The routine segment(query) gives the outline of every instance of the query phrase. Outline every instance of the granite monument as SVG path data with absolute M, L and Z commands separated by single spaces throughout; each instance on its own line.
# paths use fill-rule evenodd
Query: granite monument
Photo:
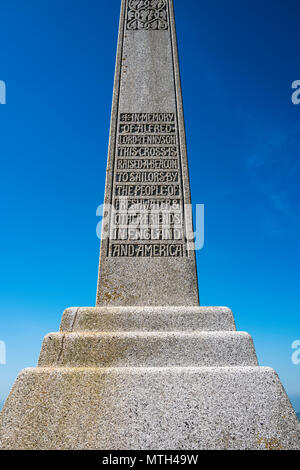
M 143 449 L 147 450 L 254 449 L 300 449 L 300 424 L 276 373 L 271 368 L 259 367 L 252 339 L 247 333 L 237 332 L 231 310 L 224 307 L 200 307 L 193 240 L 193 225 L 189 210 L 190 190 L 173 5 L 173 0 L 122 0 L 107 167 L 104 217 L 96 307 L 69 308 L 64 312 L 59 333 L 50 333 L 44 340 L 37 368 L 26 369 L 20 373 L 0 415 L 0 449 Z

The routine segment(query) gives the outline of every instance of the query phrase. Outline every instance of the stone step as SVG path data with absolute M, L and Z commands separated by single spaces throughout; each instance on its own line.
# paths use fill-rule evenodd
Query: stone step
M 64 312 L 61 324 L 60 331 L 64 332 L 87 331 L 109 332 L 118 331 L 149 331 L 196 331 L 200 330 L 207 331 L 235 331 L 236 329 L 233 314 L 229 308 L 223 307 L 87 307 L 75 308 L 69 308 Z
M 78 367 L 181 367 L 206 366 L 254 366 L 258 365 L 252 339 L 247 333 L 239 332 L 154 332 L 117 332 L 113 333 L 55 333 L 47 335 L 44 340 L 38 364 L 41 367 L 57 366 Z
M 3 409 L 0 422 L 0 449 L 97 450 L 196 450 L 239 450 L 300 449 L 300 424 L 276 373 L 272 369 L 259 367 L 147 368 L 55 368 L 25 369 L 19 376 Z

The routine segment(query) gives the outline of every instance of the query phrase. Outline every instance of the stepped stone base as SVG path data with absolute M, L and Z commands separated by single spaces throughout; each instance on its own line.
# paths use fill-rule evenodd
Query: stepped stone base
M 2 449 L 94 449 L 127 450 L 144 449 L 148 450 L 223 449 L 300 449 L 300 425 L 275 372 L 268 368 L 253 367 L 205 368 L 107 368 L 41 368 L 24 370 L 19 376 L 2 413 L 0 429 L 0 445 Z
M 60 328 L 60 332 L 86 332 L 90 331 L 94 332 L 131 331 L 143 331 L 147 332 L 156 331 L 193 331 L 235 331 L 236 329 L 233 314 L 229 308 L 223 307 L 180 307 L 173 306 L 169 307 L 91 307 L 69 308 L 64 312 Z
M 251 337 L 246 333 L 236 332 L 232 311 L 222 307 L 98 307 L 67 309 L 63 316 L 60 332 L 47 335 L 44 340 L 37 368 L 24 370 L 19 375 L 0 416 L 0 449 L 37 449 L 168 450 L 233 449 L 300 449 L 300 423 L 276 374 L 272 369 L 259 367 Z
M 94 367 L 100 365 L 104 367 L 168 367 L 213 366 L 253 366 L 258 365 L 252 339 L 247 333 L 237 332 L 200 332 L 190 333 L 172 332 L 168 333 L 164 332 L 133 332 L 127 333 L 123 332 L 113 333 L 50 333 L 44 340 L 38 365 L 42 367 L 52 366 L 81 367 Z

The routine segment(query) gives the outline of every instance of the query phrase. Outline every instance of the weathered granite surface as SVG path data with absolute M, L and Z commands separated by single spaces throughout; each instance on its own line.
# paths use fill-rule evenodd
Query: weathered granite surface
M 83 367 L 139 367 L 222 366 L 253 366 L 258 365 L 252 339 L 246 332 L 158 332 L 118 332 L 52 333 L 46 336 L 44 340 L 38 365 L 42 367 L 52 366 Z
M 186 319 L 181 308 L 149 308 L 145 315 L 146 323 L 153 329 L 146 332 L 138 314 L 141 308 L 125 309 L 123 315 L 119 308 L 68 308 L 63 315 L 62 332 L 45 337 L 37 369 L 25 369 L 18 377 L 1 414 L 0 423 L 0 448 L 5 449 L 233 449 L 300 449 L 300 424 L 276 373 L 270 368 L 257 367 L 257 361 L 251 337 L 245 333 L 239 333 L 234 330 L 210 331 L 201 328 L 203 317 L 222 312 L 232 318 L 231 310 L 224 308 L 195 308 L 194 317 L 202 318 L 194 332 L 184 328 L 195 324 L 188 307 Z M 165 326 L 175 324 L 177 330 L 159 331 L 159 324 L 151 321 L 151 314 L 162 319 Z M 89 329 L 96 320 L 95 331 L 79 331 L 80 320 L 86 326 L 86 318 L 92 318 L 92 324 L 88 323 Z M 123 330 L 128 317 L 133 331 Z M 179 321 L 183 323 L 183 331 L 178 331 Z M 107 332 L 98 331 L 105 325 Z M 174 324 L 174 313 L 179 315 Z M 118 320 L 121 326 L 118 332 Z
M 83 307 L 79 308 L 74 307 L 66 310 L 63 315 L 60 330 L 62 332 L 100 332 L 124 331 L 128 332 L 133 331 L 143 331 L 147 332 L 156 331 L 181 331 L 179 332 L 188 331 L 235 331 L 236 329 L 232 311 L 228 308 L 224 307 Z
M 0 426 L 0 448 L 5 449 L 130 449 L 162 450 L 239 449 L 300 449 L 300 425 L 276 374 L 272 369 L 256 367 L 229 367 L 185 368 L 41 368 L 24 370 L 19 376 L 1 415 Z

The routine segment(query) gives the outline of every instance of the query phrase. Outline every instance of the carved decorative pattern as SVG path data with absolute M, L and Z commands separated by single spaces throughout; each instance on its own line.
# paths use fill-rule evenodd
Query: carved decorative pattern
M 167 0 L 128 0 L 127 27 L 128 30 L 168 30 L 168 24 Z

